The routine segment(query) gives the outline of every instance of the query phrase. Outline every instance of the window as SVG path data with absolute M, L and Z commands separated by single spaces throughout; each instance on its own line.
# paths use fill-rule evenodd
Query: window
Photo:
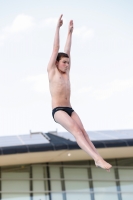
M 93 184 L 95 196 L 95 200 L 113 200 L 111 199 L 116 200 L 118 200 L 117 193 L 117 191 L 115 179 L 114 169 L 111 169 L 111 171 L 109 173 L 104 170 L 103 170 L 100 168 L 92 167 L 92 174 Z
M 66 200 L 94 200 L 133 200 L 133 159 L 130 159 L 126 162 L 126 159 L 118 159 L 111 162 L 117 161 L 118 166 L 112 165 L 114 166 L 109 173 L 104 170 L 100 168 L 97 168 L 93 165 L 88 165 L 91 163 L 85 163 L 84 161 L 61 163 L 40 164 L 36 165 L 27 165 L 7 167 L 2 167 L 1 170 L 0 189 L 1 187 L 0 199 L 3 200 Z M 130 166 L 125 166 L 124 167 L 125 163 L 130 163 Z
M 29 167 L 21 166 L 22 167 L 16 166 L 11 168 L 9 167 L 2 168 L 1 175 L 2 182 L 1 183 L 2 196 L 2 200 L 4 199 L 9 200 L 30 200 L 30 193 L 29 195 L 30 187 L 30 181 L 28 180 L 29 178 Z

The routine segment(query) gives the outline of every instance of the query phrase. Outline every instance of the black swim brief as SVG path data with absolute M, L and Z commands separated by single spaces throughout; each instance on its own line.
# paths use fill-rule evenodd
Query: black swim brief
M 64 111 L 65 112 L 70 116 L 71 116 L 71 115 L 74 110 L 70 107 L 57 107 L 52 110 L 52 115 L 55 122 L 54 116 L 55 112 L 59 111 L 60 110 Z

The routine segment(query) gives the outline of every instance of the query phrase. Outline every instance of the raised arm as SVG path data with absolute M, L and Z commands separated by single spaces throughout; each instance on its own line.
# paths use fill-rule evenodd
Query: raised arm
M 48 65 L 47 70 L 48 71 L 54 68 L 55 66 L 55 64 L 58 52 L 60 47 L 59 32 L 61 25 L 62 27 L 63 22 L 62 17 L 64 15 L 61 15 L 58 20 L 55 33 L 54 41 L 53 45 L 53 49 L 51 57 Z
M 70 55 L 71 47 L 72 39 L 73 25 L 73 21 L 72 19 L 69 23 L 68 32 L 67 38 L 64 50 L 64 51 L 67 55 L 68 53 L 69 59 L 70 60 Z M 70 64 L 69 63 L 69 65 L 70 65 Z M 70 61 L 69 61 L 69 62 L 70 62 Z

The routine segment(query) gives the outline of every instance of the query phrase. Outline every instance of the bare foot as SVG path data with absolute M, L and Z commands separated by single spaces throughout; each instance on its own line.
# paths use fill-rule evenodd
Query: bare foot
M 100 157 L 99 158 L 95 160 L 95 163 L 96 167 L 100 167 L 108 171 L 109 172 L 111 167 L 113 166 L 111 165 L 104 160 Z

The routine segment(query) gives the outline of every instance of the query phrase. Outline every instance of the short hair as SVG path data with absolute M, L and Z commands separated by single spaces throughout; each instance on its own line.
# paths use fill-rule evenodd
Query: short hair
M 68 54 L 61 52 L 59 52 L 56 59 L 57 61 L 61 60 L 61 58 L 65 57 L 69 58 Z

